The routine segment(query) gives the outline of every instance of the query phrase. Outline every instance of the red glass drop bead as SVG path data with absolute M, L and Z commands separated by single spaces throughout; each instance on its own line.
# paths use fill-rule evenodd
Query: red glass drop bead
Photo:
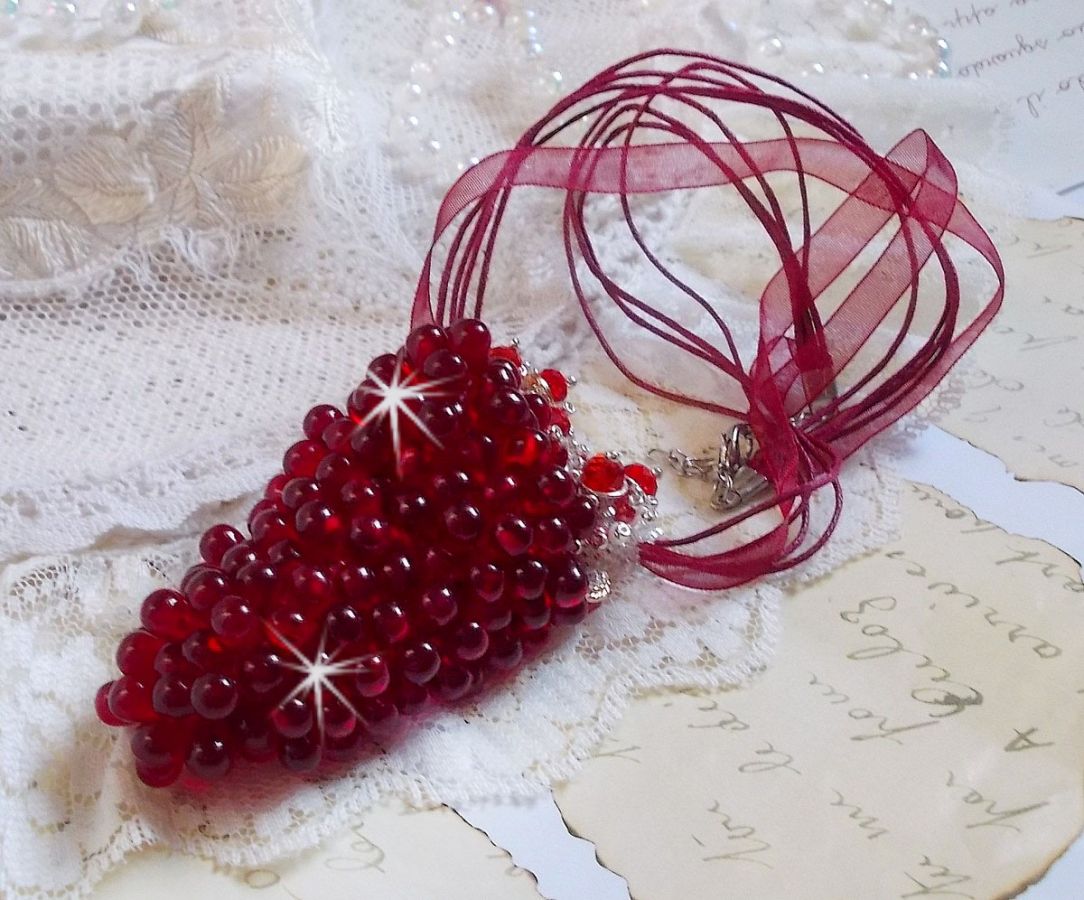
M 161 715 L 173 718 L 179 718 L 191 715 L 194 711 L 191 702 L 191 691 L 189 683 L 177 675 L 167 675 L 158 679 L 152 690 L 152 702 L 154 710 Z
M 516 597 L 525 598 L 535 598 L 543 593 L 547 575 L 547 567 L 538 560 L 529 559 L 517 563 L 511 571 L 509 580 L 511 589 Z
M 532 528 L 521 518 L 510 514 L 503 517 L 497 524 L 494 531 L 494 536 L 497 543 L 504 552 L 511 556 L 519 556 L 526 552 L 532 543 L 533 535 Z
M 350 441 L 358 426 L 356 422 L 350 417 L 343 417 L 332 422 L 326 427 L 321 436 L 321 440 L 328 449 L 333 452 L 344 452 L 350 450 Z
M 175 675 L 184 676 L 196 674 L 192 664 L 184 657 L 181 643 L 173 642 L 162 645 L 154 659 L 154 670 L 161 675 Z
M 346 599 L 364 609 L 370 607 L 377 597 L 378 576 L 374 569 L 366 565 L 348 564 L 338 574 L 340 588 Z
M 324 694 L 322 701 L 323 711 L 323 724 L 325 739 L 330 738 L 334 739 L 346 737 L 358 727 L 358 720 L 351 711 L 349 707 L 332 694 Z
M 428 703 L 429 699 L 429 692 L 425 687 L 405 680 L 395 688 L 394 695 L 394 707 L 402 716 L 415 716 L 422 712 Z
M 356 515 L 379 517 L 382 513 L 383 507 L 383 493 L 372 479 L 365 477 L 355 477 L 344 483 L 339 492 L 342 502 Z
M 264 547 L 269 547 L 281 541 L 291 539 L 294 535 L 281 514 L 276 510 L 265 510 L 252 519 L 250 529 L 253 541 Z
M 324 606 L 336 599 L 336 592 L 333 581 L 327 571 L 319 566 L 307 564 L 300 564 L 295 567 L 290 575 L 290 593 L 293 599 L 303 605 Z
M 420 612 L 436 626 L 442 626 L 454 619 L 458 611 L 460 598 L 456 590 L 448 585 L 443 587 L 432 588 L 423 595 L 419 604 Z
M 351 521 L 350 532 L 350 539 L 352 543 L 358 550 L 368 553 L 379 553 L 387 548 L 391 540 L 391 530 L 387 521 L 378 517 L 366 515 L 357 516 Z
M 444 702 L 452 702 L 463 697 L 471 690 L 473 683 L 473 678 L 469 669 L 461 665 L 454 664 L 450 665 L 443 665 L 435 681 L 435 692 Z
M 309 733 L 313 726 L 315 719 L 312 707 L 304 698 L 298 696 L 286 700 L 275 707 L 271 714 L 271 723 L 275 730 L 285 738 L 297 738 Z
M 188 601 L 192 608 L 205 614 L 232 590 L 229 582 L 222 572 L 216 569 L 208 569 L 191 581 L 187 590 Z
M 508 427 L 521 426 L 527 424 L 530 414 L 530 409 L 523 394 L 517 390 L 509 388 L 503 388 L 497 390 L 489 399 L 486 404 L 486 414 L 494 423 Z
M 153 592 L 144 600 L 141 609 L 141 623 L 144 629 L 166 640 L 172 640 L 182 638 L 190 632 L 194 622 L 192 610 L 184 596 L 173 590 L 161 589 Z
M 551 517 L 539 521 L 535 527 L 535 538 L 533 546 L 543 553 L 550 555 L 564 553 L 572 547 L 574 541 L 571 530 L 565 520 L 559 517 Z
M 532 631 L 544 628 L 550 623 L 552 612 L 550 600 L 542 592 L 537 595 L 528 597 L 521 597 L 516 604 L 517 618 L 525 630 Z
M 357 706 L 357 710 L 367 730 L 377 735 L 390 735 L 395 732 L 399 724 L 399 711 L 396 705 L 386 696 L 362 699 Z
M 187 661 L 197 669 L 204 671 L 215 671 L 221 668 L 225 660 L 223 653 L 224 646 L 217 636 L 211 631 L 202 629 L 190 634 L 182 643 L 182 654 Z
M 198 778 L 211 780 L 223 777 L 231 768 L 232 760 L 227 743 L 222 735 L 215 733 L 198 734 L 192 744 L 186 760 L 188 771 Z
M 470 475 L 462 470 L 453 470 L 435 473 L 430 480 L 430 495 L 434 501 L 440 504 L 449 504 L 465 496 L 470 490 L 472 483 Z
M 493 346 L 490 352 L 490 359 L 504 360 L 508 361 L 518 368 L 523 364 L 520 354 L 516 346 L 513 345 Z
M 503 594 L 505 582 L 505 573 L 499 566 L 493 563 L 486 563 L 472 567 L 470 575 L 471 585 L 476 594 L 480 597 L 487 600 L 493 600 L 498 598 Z
M 249 512 L 246 522 L 251 534 L 252 525 L 262 513 L 269 511 L 274 512 L 278 512 L 281 508 L 281 496 L 275 500 L 265 499 L 258 501 Z M 185 588 L 183 582 L 181 588 Z
M 547 443 L 543 451 L 541 458 L 542 464 L 549 467 L 563 467 L 567 466 L 569 459 L 569 453 L 567 448 L 560 442 L 549 437 Z
M 483 491 L 483 501 L 491 507 L 499 507 L 514 506 L 520 498 L 520 492 L 522 488 L 522 480 L 513 473 L 499 473 L 487 484 Z
M 491 389 L 506 388 L 518 388 L 523 381 L 518 366 L 509 360 L 498 358 L 491 360 L 486 369 L 486 383 Z
M 177 780 L 183 768 L 183 763 L 179 760 L 161 768 L 149 767 L 138 761 L 135 766 L 137 775 L 143 783 L 151 787 L 160 788 L 169 786 Z
M 505 458 L 508 463 L 530 469 L 538 464 L 548 443 L 546 436 L 541 431 L 529 430 L 514 437 L 508 444 L 505 454 Z
M 224 554 L 232 547 L 244 541 L 243 535 L 236 529 L 226 524 L 220 524 L 212 527 L 205 532 L 200 541 L 199 547 L 202 558 L 211 566 L 218 566 Z
M 270 545 L 267 551 L 268 563 L 282 571 L 288 571 L 288 565 L 301 559 L 301 552 L 291 539 L 283 539 Z
M 490 641 L 488 633 L 481 623 L 474 621 L 469 621 L 461 624 L 456 630 L 453 642 L 455 656 L 462 661 L 472 662 L 482 658 L 488 650 Z
M 381 584 L 386 594 L 393 596 L 400 596 L 412 591 L 417 580 L 417 574 L 414 563 L 410 556 L 400 553 L 394 553 L 386 559 L 381 568 Z
M 445 510 L 443 517 L 448 534 L 453 538 L 459 541 L 471 541 L 478 537 L 482 530 L 483 522 L 481 513 L 477 507 L 469 503 L 459 503 Z
M 545 501 L 558 507 L 563 507 L 573 500 L 576 495 L 577 486 L 574 478 L 568 471 L 562 468 L 552 468 L 540 476 L 538 483 L 538 489 L 541 496 Z
M 596 454 L 585 463 L 581 478 L 583 485 L 594 492 L 602 494 L 611 494 L 620 490 L 624 485 L 624 470 L 619 462 L 601 454 Z
M 113 686 L 113 682 L 107 682 L 100 686 L 95 696 L 95 710 L 98 717 L 105 725 L 116 727 L 124 725 L 125 721 L 113 713 L 109 707 L 109 695 Z
M 208 571 L 212 568 L 203 563 L 199 563 L 191 567 L 187 570 L 180 583 L 180 593 L 186 593 L 192 582 L 204 572 Z
M 550 404 L 542 395 L 533 392 L 526 395 L 526 400 L 529 408 L 534 415 L 538 423 L 539 428 L 544 430 L 548 428 L 552 421 L 552 413 Z
M 555 625 L 566 627 L 578 624 L 585 619 L 589 610 L 585 600 L 570 606 L 554 608 L 553 620 Z
M 318 544 L 331 544 L 345 536 L 346 526 L 344 520 L 332 507 L 318 500 L 314 500 L 303 505 L 297 512 L 295 518 L 295 525 L 300 539 Z
M 247 690 L 257 695 L 265 695 L 281 686 L 287 673 L 283 656 L 275 650 L 263 647 L 243 662 L 241 670 L 241 684 Z
M 474 472 L 490 472 L 498 465 L 499 449 L 496 441 L 487 435 L 472 433 L 464 436 L 456 442 L 455 450 L 460 464 Z
M 584 494 L 575 498 L 563 511 L 563 516 L 575 535 L 580 535 L 592 527 L 596 520 L 600 504 L 598 497 L 592 494 Z
M 285 473 L 293 477 L 313 477 L 320 461 L 326 453 L 326 449 L 321 442 L 307 439 L 296 443 L 287 450 L 283 458 L 283 469 Z
M 279 757 L 282 764 L 285 768 L 297 774 L 304 774 L 314 771 L 319 765 L 321 757 L 321 745 L 318 737 L 312 734 L 308 734 L 301 737 L 285 740 L 279 746 Z
M 220 566 L 224 574 L 233 577 L 243 568 L 250 563 L 257 563 L 261 560 L 259 554 L 252 545 L 246 541 L 237 544 L 232 547 L 223 555 Z
M 658 487 L 658 482 L 657 477 L 650 467 L 638 463 L 634 463 L 624 467 L 624 475 L 639 485 L 646 494 L 653 496 L 657 493 Z
M 117 666 L 124 675 L 144 676 L 154 672 L 154 663 L 158 652 L 164 643 L 163 639 L 140 629 L 125 636 L 118 646 L 115 657 Z
M 587 594 L 589 585 L 587 575 L 583 569 L 574 559 L 566 557 L 559 566 L 551 568 L 548 583 L 549 590 L 556 605 L 563 608 L 569 608 L 583 602 Z
M 431 582 L 446 581 L 457 564 L 455 556 L 447 550 L 439 547 L 427 547 L 422 561 L 421 576 Z
M 283 489 L 282 496 L 282 504 L 287 510 L 295 511 L 303 505 L 320 497 L 320 487 L 313 478 L 293 478 L 287 482 Z
M 327 619 L 327 632 L 329 637 L 333 642 L 341 644 L 350 644 L 359 641 L 365 633 L 365 622 L 361 613 L 353 606 L 345 604 L 332 610 Z
M 289 480 L 289 476 L 284 473 L 280 473 L 269 480 L 264 491 L 264 498 L 272 503 L 277 502 L 281 496 L 282 489 Z
M 391 519 L 398 525 L 409 530 L 417 529 L 425 524 L 430 515 L 430 510 L 428 501 L 424 494 L 416 490 L 406 490 L 393 497 L 391 501 Z
M 494 668 L 506 671 L 516 668 L 522 660 L 524 653 L 521 641 L 511 630 L 507 628 L 490 635 L 491 645 L 486 657 L 486 662 Z
M 406 613 L 398 603 L 392 602 L 386 602 L 378 605 L 372 610 L 372 620 L 373 626 L 378 635 L 388 644 L 394 644 L 404 640 L 410 634 L 410 621 Z
M 243 566 L 236 575 L 236 587 L 254 609 L 261 610 L 269 599 L 276 583 L 276 576 L 275 569 L 269 564 L 257 561 Z
M 218 602 L 211 611 L 210 622 L 213 630 L 225 641 L 231 644 L 251 643 L 263 633 L 259 617 L 246 603 L 243 598 L 237 595 L 229 595 Z
M 240 755 L 245 759 L 255 762 L 263 762 L 275 757 L 275 745 L 273 732 L 264 710 L 245 710 L 236 714 L 232 721 L 235 736 Z
M 314 441 L 321 440 L 324 432 L 331 424 L 343 418 L 343 412 L 331 405 L 317 405 L 310 409 L 303 420 L 303 432 L 307 438 Z
M 557 370 L 553 369 L 544 369 L 539 374 L 540 379 L 545 383 L 549 390 L 550 394 L 554 401 L 558 402 L 562 402 L 567 398 L 568 390 L 568 384 L 567 380 L 563 374 Z
M 470 616 L 482 624 L 485 629 L 490 632 L 497 631 L 507 627 L 512 621 L 512 610 L 509 600 L 501 595 L 491 598 L 478 598 L 472 605 L 470 609 Z
M 233 679 L 219 673 L 206 673 L 193 682 L 191 694 L 193 708 L 197 714 L 207 719 L 223 719 L 236 709 L 239 697 L 237 686 Z
M 400 362 L 399 357 L 395 354 L 387 353 L 376 357 L 370 363 L 367 370 L 368 375 L 380 380 L 386 384 L 390 383 L 396 373 L 400 368 Z
M 447 331 L 450 345 L 464 360 L 472 370 L 478 371 L 484 368 L 489 358 L 491 343 L 491 336 L 488 327 L 478 319 L 468 318 L 457 320 L 449 325 Z
M 181 756 L 182 748 L 179 744 L 183 738 L 176 726 L 171 723 L 156 723 L 135 728 L 130 737 L 131 752 L 137 761 L 152 769 L 160 769 L 170 766 Z
M 322 459 L 316 469 L 315 479 L 322 489 L 330 493 L 339 489 L 354 476 L 355 472 L 354 464 L 347 455 L 337 452 L 330 452 Z
M 422 367 L 423 374 L 429 380 L 441 382 L 437 387 L 438 393 L 447 393 L 453 390 L 455 385 L 462 381 L 466 377 L 468 370 L 467 364 L 461 356 L 449 349 L 445 348 L 437 350 L 430 354 Z
M 425 324 L 417 327 L 409 334 L 404 345 L 407 357 L 415 367 L 421 367 L 430 356 L 439 350 L 447 348 L 448 344 L 448 336 L 442 328 L 432 324 Z
M 448 402 L 427 404 L 422 410 L 421 418 L 429 432 L 441 446 L 445 445 L 461 431 L 466 421 L 466 415 L 461 402 Z
M 365 741 L 366 735 L 365 729 L 360 724 L 343 737 L 333 737 L 329 736 L 324 740 L 322 754 L 324 758 L 335 761 L 345 761 L 354 759 L 359 753 Z
M 112 683 L 108 697 L 108 708 L 113 717 L 127 723 L 148 722 L 155 720 L 156 716 L 151 701 L 150 690 L 146 684 L 129 676 L 123 676 Z
M 354 687 L 359 695 L 366 698 L 376 697 L 384 693 L 389 687 L 391 678 L 389 666 L 384 656 L 380 654 L 369 654 L 358 659 L 355 665 L 355 674 Z
M 403 675 L 407 680 L 419 685 L 428 683 L 435 677 L 441 666 L 441 660 L 440 655 L 431 643 L 424 641 L 408 647 L 403 653 L 401 660 Z

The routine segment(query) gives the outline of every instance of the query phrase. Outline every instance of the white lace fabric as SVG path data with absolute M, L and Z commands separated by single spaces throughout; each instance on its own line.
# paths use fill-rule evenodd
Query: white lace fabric
M 419 804 L 531 793 L 572 775 L 639 689 L 737 685 L 768 662 L 781 592 L 893 537 L 898 486 L 886 464 L 901 437 L 882 438 L 846 466 L 844 521 L 826 549 L 803 568 L 724 595 L 683 592 L 640 572 L 623 581 L 599 611 L 514 679 L 466 708 L 430 715 L 377 755 L 309 781 L 245 768 L 200 794 L 146 788 L 136 779 L 123 733 L 100 726 L 93 713 L 93 692 L 112 675 L 115 642 L 137 622 L 140 599 L 153 588 L 175 582 L 195 555 L 195 534 L 215 520 L 240 521 L 313 402 L 342 402 L 371 358 L 402 342 L 412 289 L 437 200 L 462 162 L 505 145 L 552 102 L 555 70 L 571 85 L 621 56 L 660 43 L 712 49 L 715 2 L 696 3 L 678 22 L 662 0 L 631 15 L 621 0 L 561 0 L 540 19 L 547 51 L 541 62 L 497 24 L 456 23 L 458 49 L 429 70 L 413 124 L 399 121 L 426 48 L 446 31 L 450 4 L 339 3 L 311 6 L 298 0 L 191 0 L 180 23 L 147 32 L 107 54 L 76 48 L 12 52 L 0 56 L 0 677 L 4 686 L 0 727 L 0 896 L 80 896 L 131 850 L 158 842 L 228 863 L 258 863 L 311 846 L 383 794 L 400 794 Z M 595 348 L 569 299 L 564 259 L 541 199 L 510 223 L 487 318 L 499 337 L 520 336 L 532 361 L 578 372 L 574 425 L 595 447 L 643 458 L 653 446 L 700 448 L 719 426 L 633 391 Z M 712 277 L 684 199 L 658 200 L 643 226 L 653 243 L 675 235 L 671 253 Z M 661 526 L 678 535 L 704 519 L 704 485 L 663 478 Z M 755 306 L 736 284 L 723 299 L 742 346 L 753 346 Z M 638 264 L 604 239 L 612 221 L 599 205 L 600 246 L 625 284 L 636 284 Z M 714 246 L 748 241 L 747 222 L 714 224 Z M 850 52 L 842 36 L 822 35 L 814 42 L 822 59 Z M 759 3 L 729 3 L 730 14 L 754 28 Z M 891 55 L 872 44 L 862 51 L 873 60 Z M 863 87 L 842 95 L 867 103 Z

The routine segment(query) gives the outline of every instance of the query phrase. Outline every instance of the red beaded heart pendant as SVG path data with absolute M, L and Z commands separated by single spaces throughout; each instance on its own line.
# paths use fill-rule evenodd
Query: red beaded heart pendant
M 190 569 L 177 589 L 156 590 L 142 602 L 141 628 L 122 639 L 115 657 L 122 676 L 98 689 L 95 709 L 106 725 L 132 726 L 131 747 L 139 777 L 152 787 L 170 785 L 186 771 L 195 780 L 222 777 L 240 759 L 261 762 L 277 759 L 291 772 L 311 772 L 325 759 L 353 759 L 431 704 L 463 699 L 540 647 L 556 626 L 578 623 L 608 594 L 612 567 L 634 557 L 639 530 L 654 518 L 656 473 L 641 464 L 624 466 L 612 456 L 590 456 L 571 436 L 567 380 L 559 371 L 525 366 L 516 347 L 491 347 L 489 330 L 478 320 L 463 319 L 444 329 L 431 324 L 414 329 L 399 352 L 376 357 L 343 411 L 331 406 L 317 406 L 304 417 L 304 438 L 286 451 L 282 467 L 248 517 L 249 536 L 226 524 L 210 528 L 199 543 L 203 562 Z

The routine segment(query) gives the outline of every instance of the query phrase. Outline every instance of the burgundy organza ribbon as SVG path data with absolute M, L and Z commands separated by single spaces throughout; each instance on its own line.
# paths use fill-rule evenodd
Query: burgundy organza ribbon
M 809 95 L 772 75 L 697 53 L 659 50 L 623 61 L 593 77 L 528 129 L 514 148 L 481 161 L 458 180 L 441 205 L 415 297 L 413 324 L 481 314 L 497 233 L 512 190 L 521 185 L 564 191 L 563 234 L 573 292 L 606 354 L 639 387 L 675 402 L 750 423 L 761 448 L 753 463 L 773 488 L 772 496 L 694 535 L 640 545 L 640 559 L 646 568 L 675 583 L 702 589 L 721 589 L 799 564 L 823 545 L 836 525 L 842 506 L 839 473 L 843 460 L 925 398 L 990 322 L 1003 298 L 1004 272 L 993 242 L 958 199 L 956 175 L 947 159 L 924 131 L 914 131 L 883 156 L 875 152 L 851 125 Z M 632 195 L 721 186 L 737 191 L 777 252 L 781 265 L 760 296 L 760 333 L 755 358 L 744 368 L 729 328 L 709 300 L 681 281 L 645 243 L 629 203 Z M 584 221 L 587 198 L 594 193 L 619 197 L 630 233 L 651 265 L 718 328 L 712 341 L 608 278 Z M 663 386 L 657 373 L 642 370 L 608 339 L 595 305 L 609 300 L 622 314 L 659 339 L 697 358 L 740 387 L 748 407 L 734 408 Z M 991 296 L 966 313 L 959 278 L 946 242 L 950 235 L 956 250 L 969 247 L 990 265 L 998 282 Z M 716 109 L 729 103 L 764 112 L 780 131 L 776 139 L 744 142 Z M 771 509 L 779 523 L 744 543 L 697 555 L 687 549 Z M 808 190 L 813 179 L 847 194 L 841 204 L 814 230 Z M 801 201 L 795 240 L 769 175 L 792 172 Z M 813 533 L 809 500 L 820 489 L 832 490 L 835 506 L 828 525 Z M 434 250 L 452 224 L 446 257 L 433 293 Z M 855 284 L 833 298 L 829 290 L 845 272 Z M 876 258 L 861 272 L 859 255 L 875 246 Z M 557 137 L 576 134 L 574 146 L 553 145 Z

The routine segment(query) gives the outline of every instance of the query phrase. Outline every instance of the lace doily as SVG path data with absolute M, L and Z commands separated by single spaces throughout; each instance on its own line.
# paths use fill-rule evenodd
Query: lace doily
M 682 593 L 640 574 L 621 584 L 598 615 L 509 684 L 468 708 L 431 717 L 377 757 L 321 780 L 273 785 L 249 777 L 199 795 L 149 791 L 134 778 L 117 735 L 93 719 L 92 692 L 109 674 L 111 648 L 135 618 L 142 595 L 179 575 L 196 551 L 191 536 L 212 521 L 235 518 L 274 469 L 296 423 L 309 404 L 347 395 L 368 358 L 399 342 L 436 197 L 461 163 L 504 145 L 547 104 L 554 71 L 573 84 L 614 58 L 659 42 L 712 49 L 715 2 L 681 4 L 564 1 L 546 11 L 543 62 L 494 26 L 460 31 L 460 47 L 422 94 L 428 161 L 406 145 L 396 118 L 432 36 L 437 4 L 321 3 L 317 12 L 295 0 L 192 0 L 175 28 L 138 37 L 105 55 L 84 49 L 22 49 L 0 56 L 0 341 L 5 397 L 0 414 L 0 664 L 6 689 L 0 772 L 0 893 L 32 898 L 83 894 L 110 867 L 141 845 L 159 842 L 227 862 L 253 864 L 310 846 L 384 793 L 430 803 L 533 792 L 571 774 L 641 688 L 739 684 L 768 661 L 781 592 L 893 537 L 897 486 L 886 465 L 899 438 L 883 438 L 846 468 L 846 517 L 827 549 L 803 568 L 725 596 Z M 525 213 L 493 280 L 516 288 L 493 298 L 489 322 L 500 337 L 520 336 L 536 364 L 572 364 L 581 376 L 575 425 L 594 446 L 643 457 L 653 446 L 709 444 L 718 424 L 661 407 L 634 391 L 590 347 L 547 232 Z M 644 234 L 700 268 L 687 199 L 655 200 Z M 663 479 L 663 527 L 680 534 L 704 504 L 697 487 Z M 753 305 L 733 283 L 724 301 L 739 337 L 753 341 Z M 869 109 L 868 81 L 841 76 L 833 91 Z M 819 60 L 848 58 L 844 34 L 817 39 Z M 632 285 L 638 264 L 613 243 L 611 271 Z M 754 35 L 759 3 L 747 0 L 726 6 Z M 871 42 L 864 50 L 870 64 L 896 68 L 895 52 Z M 715 230 L 742 246 L 748 225 L 736 220 Z M 551 74 L 534 90 L 517 87 L 541 66 Z M 780 58 L 783 75 L 808 60 Z M 599 234 L 612 223 L 599 205 Z

